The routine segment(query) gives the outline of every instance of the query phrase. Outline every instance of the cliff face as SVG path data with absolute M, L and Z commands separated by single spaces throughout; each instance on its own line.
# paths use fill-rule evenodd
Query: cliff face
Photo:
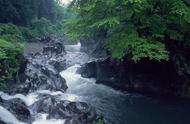
M 84 65 L 78 72 L 81 73 L 83 77 L 94 77 L 97 79 L 97 83 L 102 83 L 110 86 L 117 89 L 128 90 L 136 91 L 146 93 L 164 95 L 171 95 L 183 97 L 190 98 L 190 50 L 180 47 L 176 45 L 169 45 L 168 48 L 170 52 L 170 61 L 161 61 L 161 62 L 150 60 L 145 60 L 147 59 L 142 60 L 137 63 L 135 63 L 126 57 L 121 60 L 117 60 L 110 58 L 105 50 L 98 46 L 102 46 L 103 42 L 95 42 L 97 43 L 91 41 L 87 44 L 82 43 L 82 47 L 89 53 L 93 55 L 98 51 L 98 55 L 104 55 L 103 58 L 105 59 L 101 59 L 94 61 L 90 62 Z M 107 55 L 105 58 L 105 52 Z
M 109 54 L 107 50 L 106 49 L 106 42 L 105 44 L 106 37 L 105 39 L 106 34 L 105 31 L 101 30 L 99 31 L 95 34 L 94 34 L 93 38 L 81 38 L 80 42 L 81 44 L 81 51 L 85 52 L 96 58 L 103 58 L 108 56 Z
M 171 56 L 170 63 L 171 61 L 172 68 L 175 73 L 177 73 L 177 79 L 173 81 L 176 82 L 178 82 L 180 86 L 179 93 L 182 96 L 186 97 L 190 97 L 190 56 L 189 58 L 190 54 L 190 50 L 189 47 L 185 48 L 179 45 L 173 44 L 171 45 L 169 45 L 168 49 L 170 50 Z

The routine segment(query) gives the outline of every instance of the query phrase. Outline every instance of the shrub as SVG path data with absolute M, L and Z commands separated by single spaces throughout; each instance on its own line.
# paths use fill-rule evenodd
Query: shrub
M 0 23 L 0 38 L 10 42 L 23 42 L 24 40 L 24 36 L 23 38 L 22 33 L 19 28 L 15 25 L 10 23 L 6 24 Z
M 3 39 L 0 39 L 0 89 L 5 88 L 7 86 L 6 83 L 7 82 L 11 80 L 16 74 L 18 72 L 20 60 L 19 57 L 21 54 L 23 49 L 23 45 L 20 43 L 12 43 L 7 41 Z

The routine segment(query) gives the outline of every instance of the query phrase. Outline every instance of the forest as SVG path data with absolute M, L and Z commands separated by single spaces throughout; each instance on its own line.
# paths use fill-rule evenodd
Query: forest
M 62 27 L 63 27 L 62 23 L 64 19 L 68 17 L 68 16 L 65 10 L 65 7 L 61 6 L 59 1 L 49 0 L 1 0 L 0 3 L 0 41 L 1 39 L 0 46 L 0 82 L 0 86 L 1 88 L 5 86 L 5 82 L 6 82 L 13 79 L 13 77 L 17 74 L 20 61 L 20 55 L 22 54 L 24 45 L 25 42 L 29 42 L 31 39 L 49 36 L 57 35 L 61 36 L 63 34 L 62 31 Z
M 190 120 L 189 116 L 190 108 L 190 35 L 190 0 L 0 0 L 0 124 L 89 124 L 189 124 Z M 2 117 L 7 114 L 7 118 Z
M 114 0 L 103 1 L 101 0 L 74 0 L 71 5 L 73 9 L 78 15 L 77 17 L 69 20 L 68 25 L 72 25 L 69 27 L 68 34 L 73 38 L 80 38 L 85 36 L 89 36 L 98 35 L 99 32 L 105 34 L 106 40 L 107 48 L 112 54 L 112 56 L 120 59 L 125 56 L 130 56 L 135 62 L 143 58 L 154 59 L 159 61 L 162 60 L 169 60 L 169 53 L 167 49 L 167 42 L 176 43 L 184 47 L 188 47 L 190 43 L 190 39 L 189 35 L 190 31 L 189 25 L 190 21 L 190 3 L 186 0 L 126 0 L 120 0 L 122 1 Z M 104 5 L 104 7 L 101 6 Z

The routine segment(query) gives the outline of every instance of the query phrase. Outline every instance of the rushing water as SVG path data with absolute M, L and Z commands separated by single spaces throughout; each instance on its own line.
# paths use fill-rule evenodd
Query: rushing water
M 68 53 L 67 58 L 71 58 L 67 61 L 73 64 L 68 69 L 60 73 L 66 79 L 68 87 L 69 87 L 66 93 L 67 99 L 75 101 L 84 101 L 90 104 L 96 108 L 105 118 L 108 124 L 190 124 L 190 102 L 183 100 L 168 99 L 166 98 L 150 97 L 134 93 L 125 92 L 125 93 L 115 90 L 109 87 L 105 86 L 101 84 L 95 84 L 95 79 L 90 79 L 82 78 L 80 74 L 76 74 L 77 68 L 80 68 L 80 64 L 82 64 L 92 59 L 84 53 L 80 52 L 80 44 L 76 45 L 65 47 Z
M 68 68 L 60 73 L 66 80 L 68 88 L 65 94 L 59 91 L 55 92 L 52 92 L 48 90 L 37 91 L 29 94 L 25 96 L 21 94 L 17 94 L 13 96 L 10 96 L 0 91 L 0 95 L 3 99 L 10 100 L 8 99 L 18 98 L 22 99 L 28 106 L 32 105 L 36 100 L 37 102 L 40 94 L 49 94 L 53 96 L 56 96 L 63 100 L 78 101 L 86 102 L 95 107 L 98 112 L 102 114 L 105 119 L 107 124 L 190 124 L 190 102 L 183 100 L 177 100 L 164 98 L 150 97 L 134 93 L 124 92 L 117 91 L 109 87 L 105 86 L 101 84 L 96 84 L 94 79 L 89 79 L 81 77 L 81 75 L 76 73 L 78 67 L 80 69 L 80 65 L 85 63 L 94 59 L 90 57 L 86 54 L 80 51 L 80 44 L 75 45 L 66 45 L 67 54 L 66 56 L 67 60 L 67 64 Z M 31 124 L 64 124 L 64 120 L 57 120 L 55 119 L 47 120 L 47 114 L 38 113 L 38 115 L 35 115 L 35 121 Z M 4 108 L 0 106 L 0 119 L 1 119 L 9 124 L 24 124 L 16 119 L 11 113 Z

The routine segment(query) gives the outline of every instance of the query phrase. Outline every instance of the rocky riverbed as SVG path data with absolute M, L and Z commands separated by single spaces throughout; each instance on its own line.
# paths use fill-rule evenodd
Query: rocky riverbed
M 20 71 L 17 78 L 17 81 L 12 89 L 8 93 L 0 92 L 0 123 L 5 124 L 18 124 L 22 123 L 33 124 L 42 124 L 53 122 L 57 124 L 60 122 L 67 124 L 91 124 L 100 117 L 93 107 L 84 102 L 74 102 L 67 100 L 62 100 L 57 97 L 60 95 L 64 95 L 64 93 L 67 89 L 67 82 L 59 73 L 66 69 L 66 52 L 63 43 L 56 39 L 47 38 L 36 41 L 32 43 L 28 43 L 25 52 L 23 62 L 21 66 Z M 38 119 L 39 117 L 40 115 L 42 120 Z M 41 45 L 37 46 L 38 42 Z M 60 121 L 55 121 L 55 119 L 58 120 Z
M 32 46 L 36 43 L 29 43 L 27 48 L 25 51 L 25 58 L 14 86 L 7 92 L 0 92 L 0 123 L 4 124 L 94 124 L 94 121 L 103 119 L 105 124 L 161 124 L 189 124 L 190 120 L 189 116 L 190 108 L 190 101 L 183 99 L 179 99 L 168 97 L 163 97 L 167 94 L 174 93 L 174 89 L 168 90 L 177 86 L 167 82 L 169 78 L 167 68 L 167 63 L 162 64 L 155 62 L 150 62 L 149 65 L 146 61 L 136 64 L 129 61 L 119 61 L 103 55 L 105 55 L 105 52 L 98 52 L 100 56 L 93 57 L 88 54 L 92 52 L 84 52 L 84 44 L 64 45 L 57 39 L 48 39 L 50 38 L 41 40 L 41 45 Z M 162 95 L 162 97 L 142 95 L 136 92 L 129 92 L 129 90 L 144 93 L 153 94 L 153 93 Z M 91 49 L 96 51 L 99 49 Z

